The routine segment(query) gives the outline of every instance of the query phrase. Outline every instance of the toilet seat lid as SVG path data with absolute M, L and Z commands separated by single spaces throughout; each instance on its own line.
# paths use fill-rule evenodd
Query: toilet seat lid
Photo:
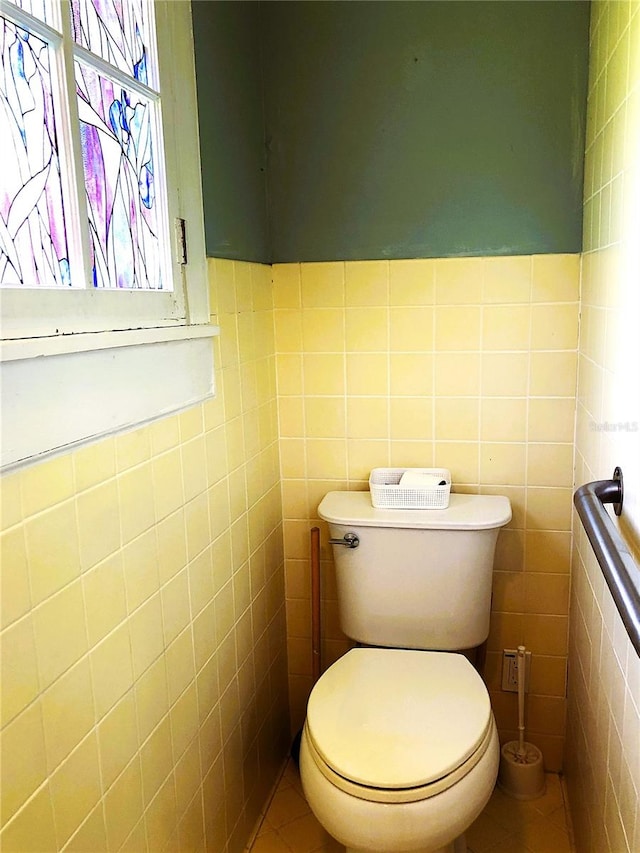
M 467 760 L 481 744 L 491 724 L 491 708 L 488 693 L 482 679 L 464 656 L 457 654 L 394 649 L 358 648 L 350 651 L 330 667 L 317 682 L 310 696 L 307 712 L 307 730 L 320 757 L 339 775 L 358 784 L 373 788 L 396 789 L 423 786 L 446 776 Z

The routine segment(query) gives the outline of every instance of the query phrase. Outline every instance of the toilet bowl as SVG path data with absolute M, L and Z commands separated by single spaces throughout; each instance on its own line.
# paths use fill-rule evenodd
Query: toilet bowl
M 347 653 L 328 669 L 315 685 L 309 700 L 300 753 L 300 772 L 306 798 L 319 823 L 351 853 L 453 853 L 466 850 L 464 832 L 485 807 L 495 784 L 499 762 L 499 742 L 487 690 L 478 674 L 463 654 L 382 648 L 356 648 Z
M 499 530 L 511 520 L 511 508 L 506 496 L 451 493 L 448 507 L 433 510 L 375 508 L 368 492 L 330 491 L 318 506 L 318 516 L 328 524 L 335 567 L 340 626 L 345 635 L 361 645 L 340 658 L 320 677 L 310 696 L 300 750 L 301 779 L 309 805 L 324 828 L 347 847 L 347 853 L 465 853 L 464 832 L 481 812 L 493 791 L 499 764 L 499 744 L 486 686 L 467 659 L 456 650 L 477 647 L 488 637 L 493 563 Z

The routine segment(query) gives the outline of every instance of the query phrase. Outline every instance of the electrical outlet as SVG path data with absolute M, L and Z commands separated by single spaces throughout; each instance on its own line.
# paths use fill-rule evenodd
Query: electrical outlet
M 502 691 L 517 692 L 518 688 L 518 654 L 517 650 L 511 649 L 503 649 L 502 676 Z M 525 692 L 529 691 L 529 683 L 531 659 L 531 651 L 525 651 L 525 669 L 524 678 Z

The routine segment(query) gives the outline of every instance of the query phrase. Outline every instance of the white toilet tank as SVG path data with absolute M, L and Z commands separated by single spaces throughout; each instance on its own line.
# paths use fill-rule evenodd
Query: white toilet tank
M 505 496 L 451 494 L 448 508 L 433 510 L 376 509 L 372 505 L 369 492 L 333 491 L 324 496 L 318 510 L 319 516 L 328 522 L 331 538 L 341 540 L 354 533 L 360 542 L 356 548 L 333 544 L 341 628 L 348 637 L 367 645 L 413 649 L 458 650 L 478 646 L 487 638 L 489 627 L 493 563 L 498 531 L 511 520 L 510 502 Z

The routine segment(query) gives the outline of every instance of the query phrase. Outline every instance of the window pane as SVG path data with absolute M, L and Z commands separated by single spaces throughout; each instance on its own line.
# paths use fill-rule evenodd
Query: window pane
M 57 12 L 58 3 L 51 0 L 10 0 L 14 5 L 19 7 L 39 20 L 44 22 L 53 27 L 60 29 L 57 25 L 58 19 Z
M 125 91 L 120 85 L 82 64 L 76 62 L 76 78 L 81 141 L 89 220 L 93 285 L 99 287 L 138 289 L 166 289 L 162 273 L 163 253 L 158 231 L 159 217 L 157 212 L 155 163 L 153 153 L 152 131 L 155 124 L 155 105 L 138 94 Z
M 143 83 L 157 89 L 157 74 L 153 58 L 152 41 L 151 14 L 148 3 L 144 0 L 71 0 L 71 13 L 73 37 L 77 43 Z
M 57 137 L 54 116 L 50 67 L 50 49 L 45 42 L 4 19 L 0 19 L 2 27 L 2 63 L 0 85 L 0 227 L 0 283 L 4 286 L 27 286 L 36 287 L 69 286 L 70 280 Z

